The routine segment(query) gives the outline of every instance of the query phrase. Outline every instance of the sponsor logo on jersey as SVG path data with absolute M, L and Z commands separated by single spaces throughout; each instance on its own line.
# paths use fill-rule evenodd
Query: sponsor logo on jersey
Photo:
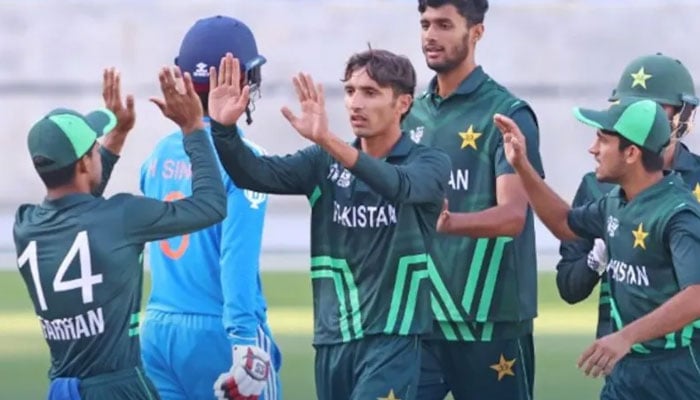
M 611 259 L 606 267 L 610 278 L 618 282 L 627 283 L 625 284 L 647 287 L 651 286 L 650 285 L 646 266 L 631 265 L 619 260 Z

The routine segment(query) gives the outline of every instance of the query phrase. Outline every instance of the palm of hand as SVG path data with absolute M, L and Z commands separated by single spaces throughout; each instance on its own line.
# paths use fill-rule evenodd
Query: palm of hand
M 295 128 L 305 137 L 311 140 L 317 139 L 321 137 L 327 128 L 327 117 L 323 108 L 318 102 L 311 100 L 306 100 L 301 103 L 302 116 L 296 122 Z
M 119 131 L 130 131 L 133 127 L 135 123 L 135 113 L 127 108 L 120 106 L 112 110 L 115 116 L 117 121 L 117 125 L 115 129 Z
M 215 120 L 226 125 L 234 124 L 243 112 L 245 107 L 240 104 L 240 99 L 241 95 L 240 90 L 238 90 L 232 86 L 219 86 L 211 91 L 209 95 L 209 115 Z
M 505 149 L 506 157 L 508 161 L 512 162 L 517 159 L 518 154 L 512 142 L 511 141 L 507 141 L 504 145 Z
M 522 157 L 522 144 L 518 137 L 512 133 L 508 133 L 504 139 L 504 149 L 506 158 L 511 165 L 518 162 Z

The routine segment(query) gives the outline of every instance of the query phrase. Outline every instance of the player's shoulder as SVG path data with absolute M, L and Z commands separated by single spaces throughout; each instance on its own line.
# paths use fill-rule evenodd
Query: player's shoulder
M 430 87 L 426 87 L 417 94 L 414 98 L 411 108 L 407 117 L 413 116 L 424 113 L 428 110 L 431 100 L 431 92 Z
M 101 207 L 105 209 L 112 210 L 126 209 L 126 207 L 133 203 L 144 200 L 149 198 L 144 196 L 136 195 L 129 193 L 124 192 L 115 194 L 108 198 L 104 198 Z
M 685 181 L 693 186 L 700 180 L 700 155 L 693 152 L 683 143 L 678 143 L 679 148 L 674 161 L 675 162 L 674 169 L 679 172 Z
M 581 180 L 581 184 L 583 184 L 586 182 L 598 181 L 597 180 L 595 173 L 595 171 L 590 171 L 586 173 L 583 176 Z
M 499 112 L 511 116 L 518 110 L 526 110 L 532 113 L 533 117 L 535 117 L 534 111 L 526 101 L 513 93 L 512 91 L 489 75 L 488 76 L 481 89 L 482 92 L 490 94 L 491 99 L 499 104 Z
M 14 226 L 16 227 L 25 224 L 31 214 L 40 206 L 36 204 L 25 203 L 18 206 L 18 207 L 15 213 L 14 220 Z

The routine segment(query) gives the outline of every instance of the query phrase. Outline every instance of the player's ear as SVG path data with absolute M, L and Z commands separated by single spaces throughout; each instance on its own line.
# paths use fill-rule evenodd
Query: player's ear
M 76 175 L 82 173 L 86 173 L 90 170 L 89 169 L 88 163 L 89 161 L 87 156 L 83 156 L 77 161 L 76 166 Z
M 397 101 L 397 107 L 400 115 L 403 115 L 408 112 L 410 108 L 413 101 L 413 97 L 409 94 L 402 94 L 398 96 Z
M 479 23 L 469 28 L 470 33 L 469 33 L 471 45 L 475 46 L 478 41 L 483 37 L 485 30 L 484 24 L 483 23 Z
M 635 145 L 631 145 L 623 150 L 623 155 L 627 164 L 635 164 L 638 160 L 641 161 L 642 156 L 642 152 L 640 148 Z

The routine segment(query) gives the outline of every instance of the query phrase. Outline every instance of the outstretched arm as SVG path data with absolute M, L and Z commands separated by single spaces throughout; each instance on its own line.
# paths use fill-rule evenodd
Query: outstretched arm
M 322 150 L 317 146 L 310 146 L 293 154 L 284 156 L 257 156 L 243 141 L 236 126 L 225 126 L 212 119 L 211 124 L 213 140 L 218 156 L 225 171 L 237 187 L 265 193 L 282 194 L 309 194 L 312 190 L 318 171 Z
M 220 278 L 224 301 L 223 316 L 223 325 L 232 346 L 239 345 L 255 345 L 259 326 L 264 317 L 257 314 L 261 311 L 258 306 L 259 296 L 261 292 L 259 272 L 259 263 L 264 221 L 268 196 L 235 187 L 229 179 L 224 179 L 227 187 L 227 218 L 221 223 L 220 262 Z
M 438 226 L 438 231 L 444 233 L 463 236 L 482 237 L 517 236 L 524 228 L 527 216 L 528 202 L 527 194 L 519 177 L 513 170 L 505 158 L 502 146 L 499 146 L 496 156 L 496 205 L 480 211 L 463 213 L 457 212 L 450 212 L 448 223 Z M 519 127 L 526 139 L 528 158 L 540 175 L 544 175 L 540 162 L 538 129 L 533 115 L 529 108 L 524 107 L 517 110 L 513 115 L 513 120 Z
M 127 236 L 137 243 L 159 240 L 196 231 L 219 222 L 226 216 L 226 196 L 216 160 L 202 120 L 203 114 L 201 103 L 194 90 L 190 76 L 186 73 L 184 77 L 184 88 L 177 88 L 175 83 L 179 76 L 179 68 L 174 76 L 168 68 L 164 68 L 159 76 L 164 99 L 151 99 L 161 110 L 165 116 L 174 121 L 182 130 L 185 151 L 190 158 L 192 171 L 192 196 L 175 201 L 167 202 L 141 197 L 131 197 L 127 200 L 124 219 L 124 223 Z
M 104 136 L 99 150 L 102 162 L 102 178 L 100 184 L 91 192 L 95 196 L 102 196 L 110 178 L 115 164 L 118 160 L 127 136 L 133 128 L 135 122 L 134 99 L 132 95 L 127 95 L 125 104 L 121 97 L 120 77 L 119 72 L 112 68 L 104 69 L 103 76 L 103 91 L 102 95 L 106 108 L 113 112 L 117 120 L 116 125 L 107 128 L 111 130 Z
M 569 205 L 548 186 L 538 172 L 529 161 L 526 154 L 526 141 L 517 124 L 510 118 L 498 114 L 494 116 L 494 121 L 503 135 L 504 149 L 507 160 L 513 167 L 520 179 L 523 187 L 535 212 L 552 233 L 561 240 L 569 240 L 576 239 L 577 235 L 571 230 L 568 223 Z
M 320 84 L 315 85 L 310 75 L 299 74 L 293 81 L 301 108 L 301 116 L 297 117 L 286 106 L 282 110 L 283 115 L 302 136 L 314 142 L 376 192 L 391 201 L 407 203 L 431 203 L 440 204 L 444 195 L 445 186 L 449 177 L 450 161 L 446 155 L 436 150 L 423 150 L 410 164 L 398 166 L 376 159 L 348 144 L 329 131 L 323 89 Z
M 400 203 L 432 203 L 441 204 L 449 177 L 450 161 L 447 155 L 436 149 L 422 149 L 413 161 L 404 165 L 395 165 L 376 159 L 344 142 L 335 136 L 329 133 L 327 138 L 320 144 L 334 159 L 338 160 L 358 178 L 373 190 L 388 200 Z
M 580 238 L 575 240 L 561 242 L 559 251 L 561 258 L 556 267 L 556 282 L 560 297 L 570 304 L 575 304 L 585 299 L 590 295 L 600 279 L 600 271 L 604 266 L 603 260 L 591 260 L 599 263 L 598 268 L 589 264 L 589 254 L 594 247 L 594 240 Z M 572 203 L 573 207 L 581 206 L 594 199 L 593 187 L 596 183 L 591 180 L 592 176 L 587 175 L 581 182 Z M 602 246 L 604 251 L 605 244 L 599 242 L 597 246 Z
M 313 189 L 318 171 L 318 160 L 322 155 L 318 146 L 309 147 L 291 155 L 280 157 L 259 157 L 244 143 L 236 126 L 237 121 L 244 112 L 249 100 L 249 87 L 240 88 L 240 68 L 238 60 L 234 58 L 230 52 L 222 58 L 218 72 L 214 67 L 210 67 L 210 91 L 208 103 L 213 139 L 219 158 L 226 172 L 237 187 L 266 193 L 287 194 L 309 194 Z

